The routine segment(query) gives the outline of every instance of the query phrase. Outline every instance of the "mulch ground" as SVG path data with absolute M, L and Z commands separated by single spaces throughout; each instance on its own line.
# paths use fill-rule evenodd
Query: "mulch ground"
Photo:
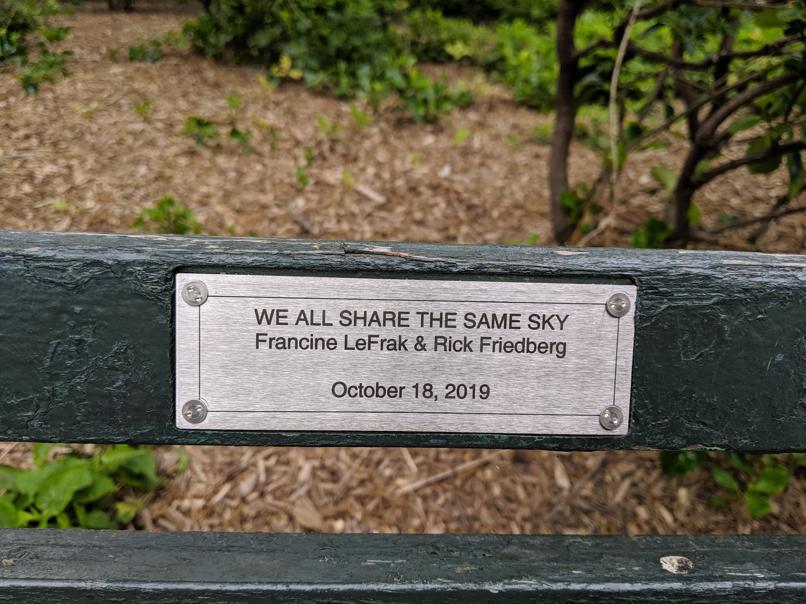
M 156 64 L 127 61 L 128 46 L 177 30 L 189 15 L 181 9 L 152 8 L 130 15 L 106 13 L 104 5 L 83 5 L 66 22 L 74 28 L 61 47 L 75 52 L 67 63 L 72 74 L 33 97 L 25 96 L 9 65 L 0 68 L 0 228 L 63 231 L 131 232 L 137 213 L 167 193 L 194 209 L 206 233 L 290 237 L 502 243 L 538 235 L 541 243 L 551 244 L 547 199 L 547 146 L 534 139 L 531 131 L 551 119 L 514 104 L 500 88 L 472 70 L 444 69 L 451 81 L 464 80 L 476 91 L 476 104 L 433 125 L 414 124 L 390 106 L 379 112 L 308 92 L 299 85 L 266 86 L 257 68 L 221 65 L 170 46 Z M 802 532 L 806 524 L 806 479 L 796 476 L 785 494 L 774 499 L 772 515 L 762 520 L 750 520 L 740 504 L 717 509 L 709 503 L 717 488 L 704 470 L 673 480 L 660 473 L 657 453 L 570 453 L 449 450 L 188 447 L 189 468 L 152 497 L 135 525 L 157 530 L 213 530 L 447 532 L 701 533 L 770 531 Z M 632 155 L 620 182 L 617 226 L 595 243 L 626 246 L 627 234 L 649 214 L 662 215 L 668 208 L 648 169 L 659 162 L 673 167 L 681 162 L 681 143 L 673 140 L 670 147 Z M 698 195 L 705 225 L 718 226 L 721 214 L 746 218 L 763 215 L 787 184 L 781 171 L 761 178 L 739 171 L 713 183 Z M 801 252 L 806 244 L 806 218 L 794 214 L 773 223 L 758 244 L 764 251 Z M 223 134 L 213 145 L 199 146 L 180 130 L 190 114 L 210 119 Z M 600 167 L 596 154 L 580 144 L 573 149 L 572 181 L 593 181 Z M 3 463 L 27 464 L 26 445 L 2 445 Z M 248 153 L 225 135 L 231 126 L 253 133 Z M 720 246 L 749 250 L 744 230 L 722 236 Z M 159 448 L 162 466 L 172 468 L 178 455 L 176 448 Z M 238 95 L 241 109 L 233 117 L 226 100 Z M 298 167 L 306 164 L 307 185 L 300 183 Z M 369 124 L 361 124 L 354 109 L 367 112 Z M 145 115 L 134 110 L 146 100 L 152 107 Z

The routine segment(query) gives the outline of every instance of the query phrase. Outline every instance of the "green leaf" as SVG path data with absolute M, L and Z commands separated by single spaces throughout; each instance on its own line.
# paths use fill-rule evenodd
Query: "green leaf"
M 126 464 L 131 460 L 143 454 L 143 451 L 127 445 L 116 445 L 100 453 L 99 461 L 102 468 L 109 471 L 116 471 L 122 466 Z
M 44 480 L 40 486 L 35 499 L 35 506 L 48 516 L 55 516 L 61 513 L 71 501 L 76 492 L 90 485 L 94 479 L 88 463 L 68 467 Z
M 693 201 L 692 201 L 688 209 L 687 215 L 688 221 L 690 226 L 698 226 L 701 222 L 701 211 L 698 205 Z
M 664 221 L 659 220 L 653 217 L 649 217 L 644 224 L 633 231 L 630 236 L 630 245 L 634 248 L 663 248 L 670 233 L 669 225 Z
M 141 501 L 130 499 L 120 502 L 115 503 L 116 513 L 116 520 L 122 524 L 129 524 L 144 505 Z
M 728 129 L 728 133 L 734 134 L 753 127 L 762 121 L 760 116 L 751 114 L 749 114 L 741 117 L 732 123 Z
M 751 517 L 763 517 L 770 513 L 771 509 L 768 495 L 752 492 L 747 492 L 744 497 L 747 511 Z
M 669 476 L 679 476 L 694 470 L 700 466 L 708 455 L 702 451 L 686 451 L 661 451 L 661 466 L 663 473 Z
M 746 474 L 751 474 L 755 471 L 753 465 L 746 460 L 742 454 L 732 451 L 727 454 L 728 463 L 736 469 Z
M 48 443 L 35 443 L 32 445 L 34 460 L 34 464 L 38 467 L 43 467 L 47 463 L 50 452 L 55 445 Z
M 789 483 L 790 475 L 789 469 L 785 466 L 778 464 L 768 466 L 761 470 L 756 480 L 749 485 L 748 490 L 752 492 L 768 495 L 773 495 L 778 494 L 784 491 Z
M 21 526 L 18 511 L 12 503 L 4 499 L 0 499 L 0 528 L 16 528 Z
M 113 529 L 117 528 L 117 524 L 112 519 L 107 512 L 99 509 L 95 509 L 88 512 L 82 505 L 74 505 L 73 508 L 80 528 L 101 530 L 106 529 Z
M 712 469 L 712 475 L 716 483 L 720 486 L 734 493 L 740 493 L 741 489 L 738 483 L 732 475 L 727 471 L 721 468 L 716 467 Z
M 90 503 L 98 500 L 116 491 L 117 487 L 113 480 L 107 476 L 99 473 L 95 473 L 93 481 L 89 486 L 79 491 L 75 495 L 75 501 L 79 503 Z
M 122 483 L 135 488 L 153 488 L 159 486 L 161 482 L 156 472 L 156 459 L 151 451 L 142 450 L 139 456 L 132 458 L 121 467 L 121 471 L 120 479 Z
M 677 176 L 671 169 L 663 165 L 655 165 L 650 168 L 651 176 L 668 191 L 673 191 L 677 182 Z

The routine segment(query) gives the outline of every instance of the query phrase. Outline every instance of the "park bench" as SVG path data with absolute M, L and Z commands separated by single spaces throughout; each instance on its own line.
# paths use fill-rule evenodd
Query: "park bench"
M 803 256 L 673 250 L 558 249 L 514 247 L 9 232 L 0 232 L 0 439 L 21 441 L 228 445 L 466 447 L 572 450 L 703 449 L 782 452 L 806 450 L 806 260 Z M 293 287 L 325 287 L 323 279 L 405 279 L 400 287 L 420 288 L 429 281 L 458 282 L 467 295 L 492 282 L 517 293 L 537 282 L 571 294 L 591 284 L 630 292 L 629 302 L 607 312 L 629 312 L 634 338 L 622 337 L 632 359 L 616 367 L 612 396 L 622 402 L 623 418 L 604 411 L 584 425 L 573 419 L 558 429 L 491 433 L 463 428 L 416 430 L 417 423 L 383 431 L 334 423 L 314 417 L 309 429 L 255 429 L 234 418 L 204 427 L 208 410 L 201 395 L 183 404 L 197 353 L 201 373 L 201 339 L 194 349 L 192 311 L 229 278 L 241 274 L 253 285 L 266 275 L 292 278 Z M 0 531 L 0 601 L 268 601 L 648 601 L 806 601 L 806 536 L 694 536 L 320 535 L 113 532 L 8 529 Z

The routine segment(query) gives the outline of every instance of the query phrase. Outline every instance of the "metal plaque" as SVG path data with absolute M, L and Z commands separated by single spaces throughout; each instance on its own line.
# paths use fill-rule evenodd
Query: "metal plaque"
M 562 435 L 623 435 L 629 432 L 629 420 L 636 289 L 633 285 L 459 280 L 350 278 L 179 273 L 176 277 L 176 427 L 203 430 L 457 432 Z

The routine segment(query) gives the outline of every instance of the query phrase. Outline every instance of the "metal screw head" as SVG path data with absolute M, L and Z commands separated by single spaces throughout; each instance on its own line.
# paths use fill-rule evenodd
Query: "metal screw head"
M 206 302 L 208 298 L 208 291 L 206 285 L 200 281 L 191 281 L 184 285 L 181 294 L 183 300 L 190 305 L 195 306 L 200 306 Z
M 629 297 L 623 293 L 615 293 L 607 300 L 606 305 L 607 312 L 612 316 L 618 318 L 625 316 L 629 311 L 631 307 L 631 303 Z
M 606 430 L 615 430 L 623 423 L 623 412 L 618 406 L 609 406 L 604 408 L 600 415 L 600 425 Z
M 183 405 L 182 412 L 183 418 L 190 423 L 197 424 L 203 422 L 206 418 L 208 413 L 206 404 L 200 400 L 189 400 Z

